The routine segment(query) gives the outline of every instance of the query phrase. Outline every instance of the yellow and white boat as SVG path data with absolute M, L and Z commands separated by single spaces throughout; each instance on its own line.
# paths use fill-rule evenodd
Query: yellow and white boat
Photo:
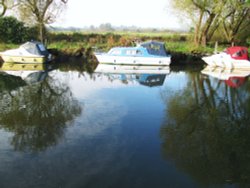
M 34 41 L 28 42 L 27 42 L 19 47 L 20 48 L 8 50 L 3 52 L 0 52 L 0 56 L 1 56 L 4 62 L 26 63 L 36 63 L 40 64 L 45 63 L 51 60 L 51 55 L 43 44 L 39 42 Z

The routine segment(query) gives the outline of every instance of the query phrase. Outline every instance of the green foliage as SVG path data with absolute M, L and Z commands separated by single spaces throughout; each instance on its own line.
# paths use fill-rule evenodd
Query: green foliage
M 228 1 L 224 0 L 213 0 L 215 1 L 207 0 L 176 0 L 172 2 L 173 8 L 178 11 L 178 16 L 187 17 L 193 22 L 194 28 L 190 31 L 194 32 L 194 41 L 196 45 L 201 45 L 205 46 L 211 41 L 214 34 L 219 34 L 223 33 L 222 37 L 228 41 L 229 43 L 241 41 L 245 42 L 244 34 L 239 38 L 239 35 L 249 23 L 248 23 L 250 13 L 249 8 L 245 1 L 233 0 Z M 249 34 L 249 30 L 245 30 L 244 33 Z M 222 32 L 217 30 L 222 28 Z
M 0 41 L 4 43 L 9 43 L 18 44 L 24 42 L 28 40 L 36 40 L 37 38 L 37 29 L 35 28 L 31 28 L 25 27 L 23 22 L 18 21 L 16 18 L 12 17 L 0 17 Z
M 26 31 L 26 29 L 23 23 L 18 21 L 16 18 L 12 17 L 1 17 L 0 20 L 0 40 L 1 42 L 12 43 L 19 43 L 23 42 L 23 36 L 25 35 Z
M 4 51 L 8 49 L 13 49 L 18 47 L 16 46 L 18 45 L 14 44 L 0 43 L 0 51 Z

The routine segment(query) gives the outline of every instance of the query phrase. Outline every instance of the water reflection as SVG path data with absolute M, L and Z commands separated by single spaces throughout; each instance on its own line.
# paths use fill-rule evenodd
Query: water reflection
M 250 83 L 248 82 L 241 86 L 241 89 L 236 89 L 229 86 L 223 82 L 216 78 L 222 78 L 229 79 L 232 73 L 223 74 L 223 71 L 218 72 L 205 69 L 203 73 L 213 75 L 208 77 L 198 73 L 189 73 L 188 77 L 188 81 L 185 87 L 182 91 L 174 92 L 171 96 L 167 93 L 162 93 L 166 104 L 166 117 L 161 129 L 162 149 L 162 153 L 167 160 L 172 160 L 178 168 L 187 173 L 203 186 L 219 186 L 229 184 L 244 185 L 250 183 L 250 126 L 250 120 L 249 116 L 250 112 Z
M 7 74 L 6 76 L 8 76 L 12 75 L 14 77 L 12 77 L 13 79 L 17 77 L 18 77 L 25 81 L 26 84 L 31 84 L 42 81 L 48 76 L 48 72 L 53 70 L 55 68 L 51 65 L 47 64 L 30 64 L 12 63 L 4 63 L 1 68 L 0 70 Z
M 94 73 L 99 73 L 108 77 L 110 81 L 118 80 L 122 81 L 122 83 L 126 84 L 130 83 L 137 82 L 142 85 L 151 87 L 155 86 L 159 86 L 163 85 L 166 75 L 170 73 L 170 69 L 169 66 L 135 66 L 117 65 L 99 64 L 96 69 Z
M 53 76 L 49 71 L 54 70 L 50 67 L 44 67 L 44 65 L 39 65 L 38 66 L 17 64 L 9 65 L 4 64 L 2 68 L 3 72 L 1 74 L 1 81 L 0 104 L 1 108 L 0 113 L 0 128 L 13 133 L 13 137 L 11 139 L 11 143 L 16 150 L 40 151 L 45 149 L 49 146 L 56 144 L 63 134 L 64 129 L 67 125 L 67 123 L 73 120 L 76 116 L 80 114 L 82 110 L 81 107 L 72 95 L 68 85 L 57 80 Z
M 244 84 L 236 89 L 215 77 L 203 74 L 194 69 L 190 70 L 184 69 L 174 71 L 164 67 L 144 67 L 108 66 L 107 69 L 98 67 L 93 74 L 88 74 L 82 69 L 66 66 L 47 71 L 47 76 L 39 81 L 28 83 L 25 78 L 4 73 L 0 73 L 0 140 L 1 144 L 0 155 L 0 187 L 198 187 L 210 187 L 231 184 L 250 184 L 250 139 L 249 119 L 250 105 L 250 84 L 246 76 Z M 148 77 L 154 76 L 149 81 L 151 87 L 144 87 L 140 81 L 144 75 Z M 161 151 L 164 157 L 162 160 Z
M 208 66 L 202 70 L 201 73 L 218 79 L 223 81 L 229 86 L 235 88 L 237 88 L 244 84 L 246 82 L 247 78 L 250 74 L 250 69 L 230 69 L 219 67 L 214 67 Z

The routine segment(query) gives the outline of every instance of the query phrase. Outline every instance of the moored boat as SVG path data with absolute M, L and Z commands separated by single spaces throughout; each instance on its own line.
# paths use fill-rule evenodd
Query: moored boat
M 226 51 L 220 52 L 220 53 L 205 57 L 201 58 L 210 66 L 214 66 L 232 68 L 232 69 L 235 68 L 241 69 L 250 68 L 250 63 L 248 55 L 248 50 L 246 47 L 238 46 L 233 46 L 235 47 L 230 47 L 225 50 Z
M 98 59 L 99 63 L 110 64 L 132 65 L 148 65 L 152 66 L 157 65 L 157 66 L 162 65 L 169 65 L 171 62 L 171 57 L 166 51 L 164 43 L 160 42 L 152 41 L 147 42 L 141 43 L 134 47 L 117 47 L 110 49 L 108 53 L 95 53 L 96 58 Z
M 51 60 L 51 55 L 43 44 L 39 42 L 33 41 L 29 42 L 27 42 L 22 45 L 18 48 L 17 49 L 13 49 L 2 52 L 0 52 L 0 56 L 1 56 L 4 62 L 26 63 L 45 63 Z

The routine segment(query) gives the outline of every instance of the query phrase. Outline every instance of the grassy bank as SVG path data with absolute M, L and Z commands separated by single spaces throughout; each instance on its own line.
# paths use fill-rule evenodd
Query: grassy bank
M 215 42 L 210 43 L 207 47 L 196 47 L 192 42 L 192 36 L 187 33 L 165 33 L 161 32 L 157 33 L 124 32 L 106 33 L 99 33 L 61 32 L 55 33 L 51 32 L 48 37 L 47 44 L 48 48 L 56 49 L 63 52 L 70 53 L 78 50 L 84 48 L 86 49 L 91 48 L 94 50 L 108 51 L 111 48 L 115 46 L 129 46 L 134 45 L 133 41 L 138 41 L 155 40 L 165 42 L 167 50 L 172 53 L 180 53 L 190 55 L 197 55 L 212 54 L 214 51 Z M 0 51 L 3 51 L 7 49 L 15 48 L 20 45 L 14 44 L 0 44 Z M 219 45 L 217 51 L 221 51 L 230 45 Z

